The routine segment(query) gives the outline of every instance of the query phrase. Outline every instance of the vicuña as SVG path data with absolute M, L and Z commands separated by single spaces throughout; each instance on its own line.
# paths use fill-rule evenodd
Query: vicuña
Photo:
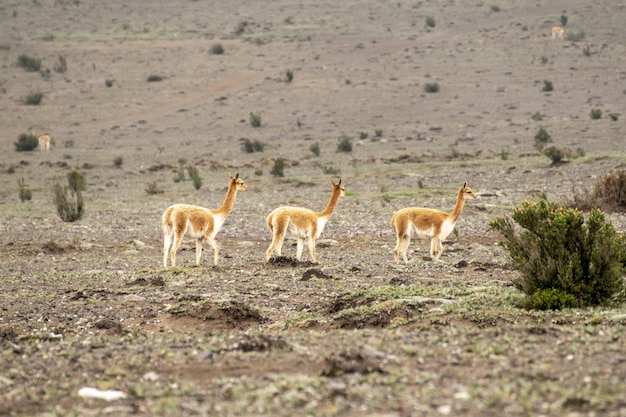
M 214 265 L 218 265 L 219 246 L 215 238 L 232 209 L 238 191 L 247 191 L 247 186 L 238 174 L 234 176 L 230 175 L 230 180 L 226 196 L 220 208 L 213 210 L 198 206 L 183 204 L 173 205 L 166 209 L 162 217 L 162 223 L 164 243 L 163 265 L 167 268 L 167 259 L 169 253 L 172 267 L 176 265 L 176 253 L 185 235 L 196 239 L 196 264 L 199 265 L 202 253 L 202 242 L 206 239 L 214 250 Z
M 43 151 L 44 150 L 50 150 L 51 138 L 49 135 L 45 134 L 45 135 L 38 136 L 38 141 L 39 149 Z
M 559 26 L 554 26 L 551 31 L 553 40 L 557 38 L 564 39 L 565 33 L 565 31 L 563 27 Z
M 297 238 L 297 246 L 296 257 L 299 262 L 303 251 L 304 240 L 307 238 L 312 262 L 317 263 L 316 252 L 316 239 L 320 236 L 324 229 L 340 198 L 345 195 L 345 187 L 341 185 L 341 179 L 338 183 L 332 182 L 333 187 L 330 199 L 324 210 L 320 212 L 315 212 L 305 208 L 284 206 L 275 209 L 266 217 L 266 222 L 273 235 L 272 241 L 266 253 L 266 260 L 269 261 L 273 252 L 276 251 L 277 256 L 281 256 L 282 247 L 287 230 Z
M 431 238 L 430 255 L 433 260 L 439 260 L 444 250 L 442 243 L 450 234 L 453 230 L 458 219 L 462 212 L 466 198 L 475 198 L 475 193 L 465 184 L 458 190 L 456 204 L 454 210 L 450 213 L 446 213 L 441 211 L 425 208 L 412 207 L 401 209 L 394 214 L 391 220 L 391 225 L 395 232 L 397 237 L 397 242 L 394 252 L 395 261 L 398 262 L 401 254 L 405 263 L 408 263 L 407 252 L 410 242 L 412 230 L 414 229 L 418 237 Z

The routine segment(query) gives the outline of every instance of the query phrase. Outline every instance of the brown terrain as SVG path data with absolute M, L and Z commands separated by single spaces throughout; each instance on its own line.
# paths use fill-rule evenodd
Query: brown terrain
M 567 200 L 611 171 L 626 167 L 625 137 L 626 59 L 626 3 L 619 1 L 545 0 L 355 1 L 279 0 L 264 2 L 189 0 L 170 1 L 10 0 L 0 3 L 0 269 L 0 416 L 124 415 L 155 416 L 626 416 L 626 309 L 614 307 L 541 312 L 519 309 L 520 294 L 511 283 L 518 275 L 488 221 L 508 213 L 526 199 Z M 161 213 L 175 202 L 218 208 L 225 196 L 230 172 L 243 178 L 249 189 L 238 194 L 233 210 L 216 238 L 222 249 L 218 267 L 212 264 L 213 252 L 206 243 L 200 267 L 195 265 L 194 241 L 185 239 L 175 268 L 163 268 Z M 402 207 L 419 206 L 451 211 L 464 181 L 479 197 L 468 201 L 439 263 L 430 260 L 427 241 L 412 240 L 408 264 L 394 262 L 395 237 L 388 222 Z M 286 241 L 282 257 L 264 261 L 271 237 L 264 218 L 279 205 L 295 205 L 322 211 L 338 178 L 347 188 L 317 245 L 318 264 L 311 264 L 307 247 L 300 262 L 296 262 L 294 240 Z M 85 215 L 79 222 L 62 222 L 57 214 L 51 185 L 76 167 L 86 175 Z M 535 135 L 541 126 L 550 133 L 554 146 L 572 151 L 564 163 L 556 164 L 535 149 Z M 50 151 L 16 152 L 18 135 L 32 131 L 53 137 Z M 197 191 L 189 180 L 174 182 L 178 167 L 196 166 L 204 183 Z M 120 392 L 124 398 L 108 400 L 79 395 L 83 387 Z M 20 54 L 42 59 L 41 72 L 27 72 L 17 64 Z M 567 38 L 552 40 L 550 30 L 567 15 Z M 44 93 L 40 105 L 25 105 L 23 98 L 34 91 Z M 625 231 L 625 215 L 606 213 L 617 230 Z M 18 180 L 32 191 L 32 200 L 19 201 Z M 283 177 L 270 173 L 280 157 L 285 163 Z M 245 152 L 245 142 L 263 144 L 263 151 Z M 67 71 L 54 70 L 60 55 L 66 59 Z M 350 152 L 338 151 L 342 139 L 354 145 Z M 260 128 L 250 125 L 251 112 L 262 119 Z M 602 118 L 591 119 L 591 109 L 601 109 Z M 546 81 L 553 83 L 553 91 L 543 91 Z M 436 82 L 439 92 L 425 91 Z

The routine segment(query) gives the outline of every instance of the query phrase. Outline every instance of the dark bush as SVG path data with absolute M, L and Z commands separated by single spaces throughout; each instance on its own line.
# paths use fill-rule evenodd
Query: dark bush
M 23 103 L 29 105 L 38 105 L 40 104 L 43 97 L 43 93 L 39 92 L 32 92 L 22 98 Z
M 211 54 L 217 55 L 221 55 L 224 54 L 225 51 L 222 45 L 222 44 L 217 43 L 219 44 L 214 44 L 211 48 Z
M 150 75 L 149 75 L 147 79 L 148 82 L 159 82 L 163 80 L 163 76 L 154 74 Z
M 310 144 L 312 145 L 309 147 L 309 149 L 315 156 L 320 156 L 321 151 L 320 148 L 319 143 L 315 142 L 317 143 Z
M 558 164 L 564 160 L 566 156 L 566 151 L 563 150 L 554 146 L 551 146 L 544 149 L 543 149 L 542 153 L 546 156 L 551 159 L 553 164 Z
M 202 178 L 200 177 L 199 170 L 194 166 L 189 164 L 188 169 L 188 174 L 192 181 L 193 185 L 196 190 L 200 189 L 202 185 Z
M 551 289 L 542 289 L 527 297 L 522 302 L 522 307 L 529 310 L 561 310 L 567 308 L 575 308 L 577 305 L 577 299 L 572 295 L 562 290 L 549 288 Z
M 83 218 L 84 212 L 84 204 L 82 196 L 82 191 L 86 190 L 86 177 L 80 170 L 74 170 L 67 174 L 68 185 L 64 186 L 56 179 L 53 184 L 54 200 L 60 218 L 65 222 L 74 222 Z
M 28 72 L 38 72 L 41 68 L 41 60 L 24 54 L 18 56 L 18 65 Z
M 428 93 L 435 93 L 439 92 L 440 88 L 439 84 L 435 82 L 436 83 L 429 83 L 425 84 L 424 89 L 425 92 Z
M 339 141 L 337 147 L 337 152 L 345 152 L 347 153 L 352 151 L 353 146 L 352 141 L 349 137 L 343 136 L 339 139 Z
M 32 151 L 38 147 L 38 136 L 32 133 L 23 133 L 18 136 L 18 141 L 14 143 L 17 152 L 28 151 Z
M 553 84 L 552 82 L 548 80 L 544 80 L 543 83 L 542 91 L 547 92 L 553 91 Z
M 500 243 L 509 253 L 515 266 L 520 272 L 521 276 L 513 282 L 515 287 L 529 296 L 533 296 L 539 291 L 552 290 L 562 291 L 573 296 L 577 307 L 603 305 L 608 304 L 613 297 L 624 290 L 624 275 L 626 256 L 626 240 L 623 235 L 618 235 L 610 222 L 606 222 L 603 213 L 596 209 L 592 210 L 586 221 L 581 210 L 559 207 L 556 203 L 543 200 L 535 203 L 526 201 L 509 216 L 493 219 L 489 226 L 501 233 L 504 238 Z M 535 296 L 544 303 L 547 298 L 566 299 L 545 293 Z M 518 235 L 514 222 L 522 229 Z
M 283 158 L 279 158 L 274 161 L 274 163 L 273 167 L 270 171 L 270 174 L 275 177 L 284 177 L 284 172 L 285 162 Z
M 600 109 L 595 108 L 590 111 L 590 118 L 594 120 L 601 119 L 602 117 L 602 110 Z
M 264 150 L 265 144 L 262 142 L 258 140 L 254 140 L 254 141 L 248 139 L 244 139 L 244 141 L 242 145 L 242 149 L 247 153 L 261 152 Z
M 23 177 L 17 181 L 18 187 L 20 202 L 29 201 L 32 199 L 32 193 L 30 189 L 26 184 L 24 179 Z
M 260 114 L 251 112 L 250 114 L 250 118 L 249 118 L 251 126 L 256 128 L 261 127 L 262 123 L 262 122 Z
M 546 144 L 552 142 L 552 139 L 550 134 L 542 127 L 541 126 L 535 136 L 535 146 L 538 150 L 542 150 L 545 145 Z

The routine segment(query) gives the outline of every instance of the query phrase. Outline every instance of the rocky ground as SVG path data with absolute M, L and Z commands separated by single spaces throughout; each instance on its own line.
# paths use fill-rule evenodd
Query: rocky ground
M 511 284 L 518 275 L 488 221 L 506 214 L 526 199 L 549 198 L 563 203 L 591 188 L 602 175 L 624 168 L 625 5 L 579 1 L 439 2 L 342 2 L 338 4 L 284 0 L 252 5 L 241 1 L 130 2 L 46 1 L 0 4 L 0 125 L 0 208 L 0 396 L 0 415 L 211 415 L 413 416 L 418 415 L 511 416 L 626 416 L 626 358 L 623 335 L 626 312 L 621 307 L 534 313 L 516 307 L 523 296 Z M 160 216 L 167 206 L 180 202 L 218 208 L 225 195 L 229 172 L 244 178 L 249 190 L 238 194 L 232 212 L 216 239 L 222 248 L 218 267 L 211 265 L 212 251 L 206 247 L 200 267 L 194 265 L 194 242 L 184 241 L 177 268 L 163 268 Z M 468 201 L 440 263 L 429 260 L 427 242 L 414 240 L 407 265 L 393 263 L 394 236 L 388 222 L 395 211 L 410 205 L 452 210 L 457 190 L 466 181 L 479 198 Z M 271 235 L 264 222 L 271 209 L 286 204 L 321 210 L 329 198 L 332 181 L 341 178 L 346 190 L 317 245 L 318 264 L 311 264 L 307 249 L 301 262 L 296 262 L 294 240 L 286 241 L 282 257 L 264 261 Z M 53 201 L 52 184 L 77 167 L 87 178 L 84 219 L 71 224 L 59 220 Z M 15 152 L 17 136 L 32 130 L 54 137 L 51 151 Z M 541 126 L 551 134 L 551 144 L 571 154 L 558 165 L 537 151 L 534 137 Z M 179 167 L 196 166 L 203 181 L 197 191 L 190 180 L 175 182 Z M 567 16 L 566 32 L 583 38 L 552 41 L 549 30 Z M 43 70 L 29 73 L 16 64 L 21 54 L 40 58 Z M 626 217 L 621 213 L 606 213 L 617 230 L 624 231 Z M 40 105 L 25 105 L 22 98 L 36 90 L 44 94 Z M 17 182 L 23 178 L 33 199 L 20 202 Z M 110 401 L 94 397 L 84 387 L 120 395 Z M 278 159 L 285 161 L 284 177 L 270 174 Z M 261 116 L 261 127 L 251 127 L 250 113 Z M 260 143 L 263 149 L 247 153 L 245 143 Z M 347 138 L 352 151 L 342 152 L 337 146 Z M 67 71 L 59 72 L 60 55 L 66 59 Z M 589 117 L 592 109 L 603 111 L 600 120 Z M 440 91 L 425 92 L 434 83 Z M 543 91 L 547 80 L 554 90 Z

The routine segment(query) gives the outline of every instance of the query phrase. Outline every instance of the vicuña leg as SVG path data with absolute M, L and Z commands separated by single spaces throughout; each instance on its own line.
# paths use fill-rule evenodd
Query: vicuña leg
M 272 241 L 269 247 L 266 252 L 266 260 L 269 261 L 273 252 L 276 251 L 277 256 L 282 256 L 282 248 L 287 230 L 289 221 L 288 218 L 284 218 L 277 216 L 274 223 L 268 222 L 273 235 Z

